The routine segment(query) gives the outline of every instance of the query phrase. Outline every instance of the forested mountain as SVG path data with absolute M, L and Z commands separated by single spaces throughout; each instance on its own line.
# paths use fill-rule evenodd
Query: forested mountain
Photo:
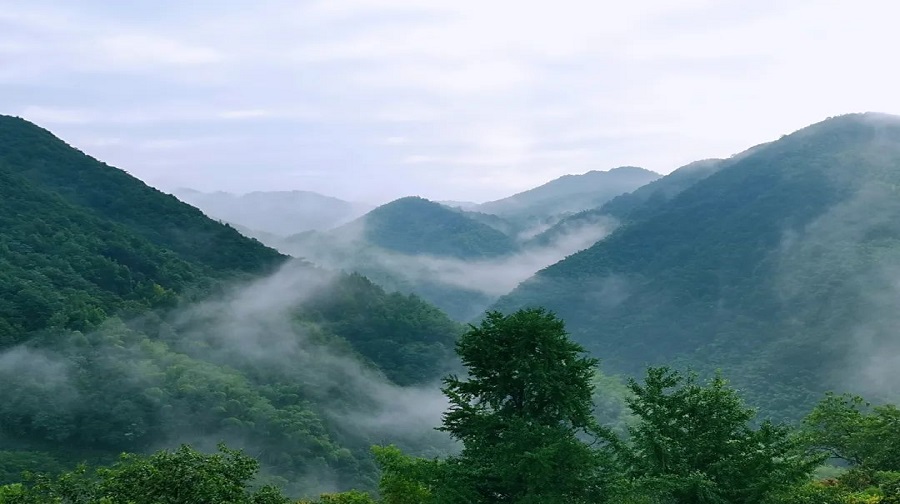
M 482 289 L 466 284 L 467 269 L 476 269 L 480 263 L 503 260 L 518 251 L 519 246 L 515 239 L 503 231 L 504 220 L 496 216 L 452 209 L 420 197 L 406 197 L 381 206 L 352 222 L 328 232 L 307 232 L 268 243 L 286 253 L 309 260 L 328 269 L 360 272 L 390 291 L 413 293 L 436 305 L 457 320 L 466 321 L 476 317 L 502 292 L 486 294 Z
M 2 264 L 0 286 L 0 344 L 10 345 L 22 339 L 27 332 L 52 327 L 85 330 L 117 311 L 138 312 L 146 308 L 171 305 L 177 294 L 209 285 L 210 280 L 270 272 L 288 258 L 205 217 L 200 211 L 145 185 L 122 171 L 107 166 L 70 147 L 41 128 L 17 118 L 0 116 L 0 224 L 0 260 Z
M 569 234 L 576 230 L 602 223 L 609 225 L 616 223 L 640 220 L 658 210 L 661 206 L 692 185 L 718 170 L 726 163 L 722 160 L 710 159 L 691 163 L 632 191 L 615 197 L 599 207 L 586 210 L 564 217 L 550 227 L 529 239 L 526 245 L 539 246 L 554 242 L 562 236 Z
M 615 226 L 611 219 L 599 219 L 561 230 L 557 235 L 539 244 L 521 240 L 522 227 L 496 215 L 448 208 L 421 198 L 410 197 L 401 199 L 378 208 L 355 222 L 329 232 L 308 232 L 268 243 L 284 252 L 310 261 L 328 269 L 360 272 L 390 291 L 414 293 L 435 305 L 457 320 L 467 322 L 479 316 L 492 302 L 538 270 L 592 244 L 607 234 Z
M 208 447 L 221 439 L 258 453 L 268 478 L 279 478 L 296 493 L 331 485 L 372 484 L 374 467 L 367 447 L 386 432 L 419 451 L 444 441 L 413 425 L 419 416 L 412 413 L 393 430 L 379 425 L 381 415 L 401 413 L 418 391 L 402 387 L 436 380 L 452 364 L 452 345 L 461 328 L 438 310 L 414 296 L 389 294 L 360 275 L 333 274 L 289 258 L 207 217 L 190 206 L 80 152 L 40 128 L 21 119 L 0 116 L 0 383 L 0 478 L 28 469 L 53 470 L 87 458 L 104 459 L 124 451 L 144 451 L 185 441 Z
M 239 195 L 223 192 L 206 193 L 182 187 L 172 193 L 179 199 L 200 209 L 210 217 L 254 231 L 283 236 L 287 236 L 310 230 L 327 230 L 346 223 L 362 215 L 372 209 L 371 205 L 343 200 L 309 191 L 260 191 Z
M 724 160 L 718 159 L 708 159 L 691 163 L 675 170 L 667 175 L 638 188 L 631 192 L 620 195 L 606 202 L 600 209 L 603 214 L 626 220 L 636 220 L 645 217 L 676 196 L 686 189 L 719 170 L 724 164 Z
M 537 305 L 549 307 L 566 319 L 574 335 L 615 369 L 634 373 L 646 364 L 678 360 L 703 369 L 724 368 L 767 412 L 795 416 L 824 390 L 855 388 L 870 393 L 883 392 L 897 383 L 887 373 L 889 357 L 897 351 L 896 334 L 896 273 L 900 268 L 900 118 L 873 114 L 834 117 L 722 162 L 719 169 L 666 201 L 645 200 L 652 204 L 647 211 L 636 204 L 622 214 L 634 220 L 591 247 L 543 270 L 496 304 L 501 309 Z
M 581 175 L 567 175 L 537 187 L 506 198 L 481 204 L 476 209 L 480 212 L 489 213 L 519 219 L 533 218 L 540 219 L 568 213 L 575 213 L 600 206 L 614 197 L 634 190 L 661 177 L 657 173 L 637 167 L 620 167 L 605 171 L 591 171 Z
M 343 238 L 359 238 L 367 243 L 395 252 L 412 255 L 423 254 L 439 257 L 452 257 L 464 259 L 500 256 L 515 251 L 517 246 L 514 240 L 502 232 L 470 217 L 466 213 L 455 211 L 440 204 L 418 197 L 405 197 L 378 207 L 357 220 L 335 230 L 334 235 Z

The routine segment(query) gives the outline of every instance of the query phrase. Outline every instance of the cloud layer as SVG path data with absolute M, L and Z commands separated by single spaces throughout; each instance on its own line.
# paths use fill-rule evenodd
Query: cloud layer
M 867 110 L 900 113 L 899 78 L 887 55 L 900 41 L 893 24 L 899 9 L 888 1 L 832 2 L 738 2 L 644 0 L 613 4 L 582 0 L 538 1 L 324 0 L 305 2 L 156 2 L 150 7 L 95 1 L 80 2 L 0 0 L 0 111 L 37 121 L 88 152 L 163 188 L 190 186 L 205 190 L 305 189 L 378 202 L 413 193 L 436 199 L 482 200 L 500 197 L 565 174 L 635 164 L 664 173 L 695 159 L 728 155 L 830 115 Z

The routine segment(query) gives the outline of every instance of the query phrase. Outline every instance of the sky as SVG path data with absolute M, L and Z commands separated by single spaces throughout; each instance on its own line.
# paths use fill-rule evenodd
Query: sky
M 834 115 L 867 111 L 900 113 L 900 70 L 895 59 L 900 43 L 900 3 L 870 0 L 638 0 L 611 2 L 592 0 L 326 0 L 216 1 L 0 0 L 0 113 L 21 116 L 48 129 L 79 149 L 166 191 L 184 186 L 206 191 L 307 190 L 374 204 L 410 194 L 440 200 L 483 201 L 503 197 L 567 174 L 634 165 L 665 173 L 697 159 L 724 157 Z

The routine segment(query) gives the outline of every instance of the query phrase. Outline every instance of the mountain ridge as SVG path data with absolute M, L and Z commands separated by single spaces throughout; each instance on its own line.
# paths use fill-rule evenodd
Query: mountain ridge
M 872 271 L 894 264 L 900 229 L 884 220 L 890 215 L 900 222 L 900 209 L 893 200 L 900 178 L 900 119 L 857 114 L 828 119 L 743 153 L 716 172 L 691 185 L 642 219 L 620 228 L 595 245 L 541 270 L 494 306 L 504 310 L 536 305 L 548 306 L 569 322 L 572 333 L 620 370 L 632 372 L 646 364 L 678 359 L 706 366 L 724 366 L 771 411 L 793 412 L 835 379 L 824 362 L 844 368 L 843 357 L 854 350 L 844 336 L 854 333 L 853 323 L 865 309 L 865 293 L 853 284 L 855 278 L 872 276 Z M 822 221 L 836 212 L 849 212 L 853 209 L 852 221 L 861 229 L 878 230 L 874 236 L 841 229 L 846 223 Z M 832 245 L 820 242 L 810 230 L 819 226 L 836 237 Z M 857 201 L 865 193 L 872 203 L 868 215 Z M 789 378 L 786 369 L 801 369 L 808 379 Z M 792 296 L 785 297 L 785 285 L 791 285 Z M 761 377 L 771 373 L 771 388 Z M 797 360 L 793 366 L 784 361 L 788 355 Z M 748 359 L 748 353 L 768 356 Z
M 619 167 L 604 171 L 593 170 L 579 175 L 565 175 L 539 186 L 502 199 L 480 204 L 474 209 L 481 212 L 497 214 L 503 216 L 523 218 L 530 217 L 543 217 L 576 212 L 600 206 L 611 198 L 633 190 L 661 176 L 656 173 L 639 167 Z

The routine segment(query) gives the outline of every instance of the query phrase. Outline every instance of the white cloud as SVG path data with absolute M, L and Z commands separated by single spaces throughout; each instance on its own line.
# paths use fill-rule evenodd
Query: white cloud
M 223 60 L 224 56 L 216 50 L 207 47 L 193 46 L 170 38 L 146 34 L 118 34 L 99 38 L 96 45 L 97 54 L 105 63 L 119 65 L 125 67 L 155 65 L 189 66 L 219 62 Z
M 162 161 L 119 146 L 96 149 L 96 157 L 111 155 L 132 173 L 173 186 L 210 185 L 199 175 L 215 170 L 219 189 L 285 189 L 277 175 L 290 169 L 295 181 L 305 183 L 304 170 L 333 174 L 298 188 L 381 201 L 413 192 L 438 199 L 492 199 L 560 175 L 629 164 L 665 172 L 696 159 L 728 155 L 834 114 L 866 110 L 900 113 L 899 75 L 890 63 L 900 36 L 893 26 L 900 8 L 887 0 L 851 2 L 739 2 L 644 0 L 633 2 L 470 0 L 329 0 L 253 3 L 174 3 L 153 11 L 93 0 L 76 9 L 69 2 L 47 1 L 38 6 L 0 0 L 0 29 L 7 35 L 0 47 L 0 109 L 58 126 L 55 131 L 73 137 L 157 137 L 176 127 L 185 138 L 218 135 L 223 130 L 246 139 L 240 151 L 212 152 L 199 145 L 189 155 L 194 170 L 153 171 Z M 403 137 L 403 142 L 372 140 Z

